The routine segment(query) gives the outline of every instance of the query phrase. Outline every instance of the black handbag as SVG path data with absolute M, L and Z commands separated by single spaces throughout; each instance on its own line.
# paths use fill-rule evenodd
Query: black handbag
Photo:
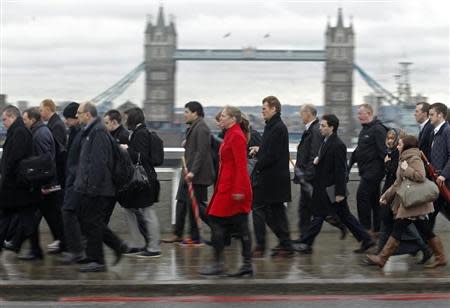
M 150 183 L 149 178 L 147 173 L 142 165 L 140 157 L 140 153 L 138 153 L 138 159 L 137 163 L 133 166 L 133 175 L 129 185 L 129 190 L 134 192 L 141 191 L 147 189 L 149 189 L 150 185 Z

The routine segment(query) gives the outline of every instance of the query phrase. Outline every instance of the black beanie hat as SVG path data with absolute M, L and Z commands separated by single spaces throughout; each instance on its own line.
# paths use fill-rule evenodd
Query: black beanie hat
M 66 106 L 63 111 L 63 116 L 66 118 L 72 118 L 76 119 L 78 117 L 76 116 L 79 105 L 79 104 L 75 102 L 72 102 Z

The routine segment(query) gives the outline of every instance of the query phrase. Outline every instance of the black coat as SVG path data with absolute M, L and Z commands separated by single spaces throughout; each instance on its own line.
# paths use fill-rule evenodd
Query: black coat
M 335 185 L 335 196 L 345 196 L 346 192 L 347 162 L 346 158 L 347 150 L 345 145 L 342 141 L 336 134 L 333 134 L 321 145 L 318 164 L 315 167 L 315 173 L 313 181 L 313 213 L 318 216 L 327 216 L 334 212 L 331 207 L 332 205 L 325 188 Z
M 66 168 L 66 180 L 65 185 L 66 189 L 73 187 L 76 177 L 76 173 L 80 155 L 81 151 L 81 136 L 82 134 L 81 127 L 76 126 L 69 129 L 69 134 L 68 151 L 67 155 Z
M 111 197 L 115 196 L 116 189 L 112 177 L 112 171 L 114 160 L 112 148 L 113 144 L 109 135 L 100 118 L 94 118 L 96 119 L 81 131 L 81 150 L 76 173 L 76 178 L 74 184 L 75 191 L 92 197 L 100 196 L 107 197 Z
M 384 193 L 389 187 L 393 185 L 396 179 L 396 175 L 398 167 L 399 161 L 399 152 L 396 148 L 391 151 L 388 151 L 387 155 L 390 157 L 390 161 L 389 159 L 385 164 L 385 179 L 384 184 L 382 189 L 382 193 Z
M 435 167 L 439 174 L 446 178 L 446 183 L 447 187 L 450 187 L 450 126 L 446 121 L 434 136 L 431 149 L 431 153 L 429 159 L 430 163 Z
M 54 161 L 56 148 L 55 146 L 55 142 L 52 134 L 49 128 L 43 123 L 39 121 L 34 124 L 31 129 L 32 134 L 33 146 L 33 155 L 37 156 L 43 154 L 48 154 Z
M 150 134 L 145 124 L 141 124 L 132 132 L 128 148 L 128 152 L 133 163 L 133 164 L 137 164 L 139 155 L 142 165 L 147 173 L 150 183 L 150 188 L 138 193 L 132 193 L 132 195 L 123 195 L 119 196 L 121 205 L 128 208 L 142 208 L 150 206 L 159 200 L 159 195 L 160 187 L 157 178 L 157 174 L 150 160 L 151 144 L 150 146 L 151 139 Z
M 419 149 L 425 154 L 428 159 L 430 159 L 431 147 L 432 140 L 434 132 L 434 128 L 429 119 L 419 134 Z
M 254 168 L 253 175 L 255 178 L 253 190 L 255 203 L 272 203 L 287 202 L 291 201 L 290 171 L 289 170 L 289 140 L 288 131 L 286 126 L 281 119 L 279 112 L 271 118 L 266 124 L 262 138 L 262 142 L 257 155 L 258 160 Z
M 129 137 L 130 133 L 121 125 L 115 130 L 110 132 L 114 139 L 120 144 L 129 144 Z
M 15 121 L 8 129 L 3 149 L 2 159 L 0 165 L 0 172 L 1 176 L 0 183 L 0 208 L 15 208 L 31 206 L 30 199 L 30 187 L 22 182 L 18 178 L 18 166 L 21 160 L 25 159 L 31 156 L 33 147 L 32 140 L 32 134 L 25 126 L 21 117 L 18 117 Z
M 387 132 L 387 128 L 376 118 L 371 122 L 363 125 L 359 135 L 357 147 L 352 154 L 350 162 L 350 167 L 356 162 L 358 165 L 359 175 L 364 178 L 370 180 L 381 180 L 384 175 L 384 159 L 386 151 L 386 147 L 385 143 Z
M 55 158 L 57 170 L 58 183 L 64 187 L 65 181 L 65 171 L 67 155 L 67 132 L 66 127 L 60 117 L 55 112 L 49 120 L 47 124 L 48 127 L 52 133 L 55 140 L 56 148 L 56 156 Z
M 319 129 L 319 121 L 317 118 L 303 134 L 300 142 L 297 149 L 296 167 L 300 169 L 304 175 L 306 181 L 311 182 L 314 177 L 314 167 L 313 162 L 318 153 L 319 148 L 323 140 L 322 136 Z M 295 175 L 294 180 L 296 182 L 300 182 Z

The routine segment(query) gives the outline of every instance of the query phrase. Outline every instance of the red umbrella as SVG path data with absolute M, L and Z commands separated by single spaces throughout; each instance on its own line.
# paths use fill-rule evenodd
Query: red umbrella
M 435 168 L 428 160 L 424 153 L 421 150 L 421 156 L 424 163 L 426 167 L 428 173 L 435 182 L 439 175 Z M 446 183 L 442 183 L 440 186 L 438 183 L 438 187 L 441 195 L 447 202 L 450 202 L 450 189 L 444 184 Z
M 193 187 L 192 182 L 187 182 L 188 190 L 189 197 L 191 201 L 191 204 L 194 215 L 197 225 L 198 229 L 201 230 L 201 222 L 199 212 L 199 208 L 197 200 L 195 196 Z M 182 161 L 183 165 L 184 175 L 187 175 L 189 172 L 187 168 L 186 161 L 184 157 L 182 157 Z

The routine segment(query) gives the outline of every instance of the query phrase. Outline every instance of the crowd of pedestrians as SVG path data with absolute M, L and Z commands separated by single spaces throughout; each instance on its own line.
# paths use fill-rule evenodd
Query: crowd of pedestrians
M 362 264 L 383 267 L 391 255 L 422 253 L 420 263 L 429 268 L 447 265 L 443 244 L 434 229 L 438 212 L 450 219 L 449 191 L 450 187 L 450 134 L 449 113 L 445 104 L 420 102 L 416 105 L 415 115 L 419 130 L 417 136 L 407 134 L 400 128 L 389 128 L 376 117 L 370 104 L 363 104 L 358 107 L 358 118 L 361 125 L 357 146 L 347 162 L 347 147 L 338 135 L 340 120 L 335 114 L 325 114 L 318 118 L 314 105 L 303 105 L 299 110 L 305 129 L 297 149 L 296 163 L 290 159 L 288 130 L 281 117 L 282 104 L 274 95 L 262 99 L 262 116 L 266 124 L 262 136 L 252 128 L 247 117 L 237 107 L 227 106 L 216 116 L 220 136 L 213 136 L 205 121 L 202 104 L 193 100 L 185 105 L 184 116 L 187 128 L 184 140 L 183 172 L 178 186 L 174 229 L 171 237 L 160 239 L 159 219 L 153 205 L 159 201 L 160 184 L 155 169 L 161 162 L 162 144 L 147 127 L 143 110 L 137 107 L 124 111 L 110 110 L 100 117 L 94 104 L 90 102 L 68 104 L 62 113 L 64 122 L 56 112 L 56 103 L 46 98 L 39 106 L 22 111 L 11 104 L 2 110 L 1 119 L 7 130 L 0 168 L 0 248 L 15 251 L 20 259 L 26 261 L 45 258 L 39 237 L 39 225 L 44 217 L 54 240 L 47 247 L 47 254 L 62 254 L 60 261 L 64 264 L 80 264 L 80 272 L 100 272 L 106 270 L 103 243 L 111 249 L 115 257 L 113 265 L 118 263 L 124 255 L 142 258 L 161 257 L 161 243 L 174 243 L 195 248 L 209 244 L 213 250 L 212 262 L 199 272 L 203 275 L 221 275 L 225 274 L 223 253 L 234 237 L 242 242 L 242 264 L 238 271 L 228 275 L 234 277 L 253 275 L 252 259 L 265 257 L 267 253 L 266 224 L 279 241 L 270 251 L 271 257 L 288 258 L 298 253 L 311 255 L 315 241 L 325 221 L 338 229 L 343 240 L 349 231 L 360 244 L 355 253 L 375 252 L 363 258 Z M 291 181 L 299 185 L 300 195 L 298 202 L 298 238 L 291 238 L 286 206 L 291 200 Z M 125 242 L 107 226 L 117 203 L 123 206 L 129 240 Z M 356 195 L 357 218 L 349 210 L 347 184 L 353 164 L 358 166 L 360 180 Z M 255 243 L 253 248 L 248 218 L 252 218 Z M 208 199 L 208 188 L 211 184 L 215 187 L 212 197 Z M 187 216 L 189 221 L 188 236 L 183 236 Z M 291 180 L 290 163 L 294 168 L 294 176 Z M 21 248 L 29 241 L 27 252 Z

